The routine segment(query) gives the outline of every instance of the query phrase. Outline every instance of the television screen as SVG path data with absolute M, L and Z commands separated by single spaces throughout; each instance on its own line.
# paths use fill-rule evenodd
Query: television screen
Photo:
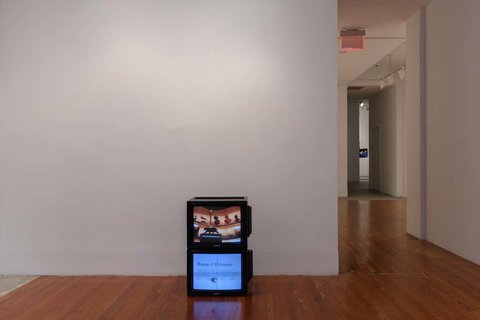
M 196 243 L 212 244 L 233 243 L 241 243 L 241 225 L 242 215 L 240 206 L 229 206 L 225 207 L 215 206 L 193 206 L 193 241 Z
M 242 290 L 242 255 L 239 253 L 223 253 L 219 254 L 207 253 L 193 253 L 193 290 Z

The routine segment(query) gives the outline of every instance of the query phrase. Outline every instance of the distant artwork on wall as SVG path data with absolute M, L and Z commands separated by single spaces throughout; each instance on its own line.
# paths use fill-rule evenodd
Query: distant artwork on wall
M 363 149 L 359 149 L 359 157 L 362 158 L 368 158 L 368 149 L 366 148 L 361 148 Z

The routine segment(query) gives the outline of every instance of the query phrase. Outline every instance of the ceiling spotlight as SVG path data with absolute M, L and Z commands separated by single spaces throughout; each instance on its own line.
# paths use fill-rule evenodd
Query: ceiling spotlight
M 364 102 L 361 102 L 360 105 L 360 107 L 363 107 L 365 105 Z
M 395 81 L 393 74 L 390 74 L 390 75 L 386 77 L 386 81 L 387 85 L 393 85 Z
M 400 79 L 401 80 L 405 79 L 406 76 L 406 72 L 404 67 L 403 67 L 397 71 L 397 74 Z
M 380 89 L 384 89 L 386 85 L 385 80 L 384 81 L 383 79 L 379 81 L 379 85 Z

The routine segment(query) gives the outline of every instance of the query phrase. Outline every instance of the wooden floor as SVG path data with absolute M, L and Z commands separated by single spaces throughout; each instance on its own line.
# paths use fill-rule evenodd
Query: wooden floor
M 185 277 L 41 277 L 0 299 L 0 319 L 480 319 L 480 267 L 464 260 L 427 242 L 417 240 L 405 234 L 405 204 L 404 200 L 379 201 L 355 201 L 339 200 L 339 240 L 341 275 L 329 277 L 279 276 L 259 276 L 254 278 L 250 296 L 241 298 L 187 298 Z

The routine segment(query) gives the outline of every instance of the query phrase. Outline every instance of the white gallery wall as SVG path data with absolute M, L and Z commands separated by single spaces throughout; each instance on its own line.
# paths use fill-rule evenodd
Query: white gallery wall
M 475 0 L 434 0 L 428 5 L 426 13 L 427 33 L 427 197 L 427 239 L 440 246 L 476 263 L 480 263 L 480 251 L 478 247 L 480 236 L 478 229 L 480 225 L 480 198 L 478 194 L 480 179 L 480 168 L 477 161 L 480 156 L 479 140 L 480 130 L 478 119 L 480 118 L 478 80 L 480 65 L 478 58 L 480 44 L 477 40 L 480 27 L 480 2 Z
M 4 274 L 184 274 L 186 270 L 186 200 L 195 195 L 248 195 L 254 209 L 253 232 L 249 244 L 255 251 L 255 273 L 260 274 L 336 274 L 338 270 L 337 217 L 337 76 L 336 1 L 254 0 L 158 1 L 146 0 L 96 1 L 0 1 L 0 272 Z
M 371 129 L 376 128 L 380 128 L 380 192 L 398 197 L 404 197 L 404 186 L 403 182 L 404 170 L 404 148 L 403 143 L 404 139 L 403 118 L 403 103 L 405 92 L 405 80 L 396 79 L 395 85 L 387 87 L 377 94 L 370 98 L 370 120 L 369 124 Z

